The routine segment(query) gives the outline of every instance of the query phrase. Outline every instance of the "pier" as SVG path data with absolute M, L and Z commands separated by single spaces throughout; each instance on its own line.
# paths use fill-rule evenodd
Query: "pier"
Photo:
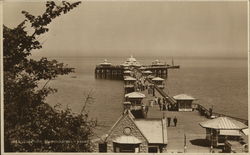
M 122 151 L 160 153 L 164 152 L 171 153 L 212 153 L 210 152 L 222 153 L 225 149 L 224 145 L 230 146 L 225 142 L 219 144 L 224 146 L 222 147 L 217 147 L 219 143 L 219 139 L 221 140 L 227 136 L 219 134 L 220 130 L 214 129 L 217 133 L 212 137 L 213 134 L 207 135 L 213 129 L 205 129 L 201 127 L 200 123 L 218 118 L 225 117 L 231 118 L 242 123 L 242 129 L 248 126 L 248 120 L 234 117 L 214 112 L 212 108 L 207 108 L 200 104 L 191 102 L 196 99 L 186 95 L 180 94 L 173 97 L 166 93 L 161 85 L 163 84 L 155 81 L 152 79 L 157 78 L 160 82 L 163 80 L 159 77 L 166 78 L 167 76 L 167 70 L 172 69 L 179 68 L 179 66 L 160 64 L 162 65 L 153 64 L 150 66 L 142 66 L 137 63 L 133 64 L 135 59 L 130 58 L 133 60 L 124 62 L 131 65 L 129 66 L 125 65 L 113 66 L 109 63 L 104 65 L 98 65 L 96 68 L 96 76 L 102 78 L 124 79 L 124 103 L 123 101 L 124 112 L 109 132 L 106 137 L 102 138 L 102 145 L 107 145 L 106 152 L 118 152 Z M 145 142 L 148 137 L 147 136 L 162 138 L 164 139 L 159 146 L 155 145 L 149 142 Z M 248 144 L 247 136 L 242 135 L 236 138 L 244 145 L 241 149 L 242 153 L 246 151 L 243 147 Z M 159 127 L 154 129 L 160 131 L 158 132 L 151 130 L 153 122 Z M 175 125 L 172 118 L 178 118 L 178 123 Z M 138 129 L 137 133 L 132 133 L 131 130 L 135 128 Z M 140 126 L 135 127 L 138 121 Z M 175 97 L 187 97 L 185 99 Z M 124 133 L 120 132 L 124 127 Z M 117 130 L 114 134 L 111 130 Z M 148 132 L 146 136 L 142 133 Z M 166 121 L 170 118 L 171 122 Z M 214 139 L 208 139 L 209 136 Z M 125 146 L 128 147 L 124 150 L 123 150 Z M 144 139 L 140 137 L 144 135 Z M 212 144 L 216 146 L 212 148 Z M 165 133 L 161 135 L 158 133 Z
M 125 63 L 118 65 L 113 65 L 110 63 L 105 59 L 103 63 L 101 63 L 95 67 L 95 78 L 104 79 L 114 79 L 123 80 L 124 72 L 124 71 L 136 68 L 136 69 L 140 69 L 142 71 L 151 71 L 153 76 L 164 78 L 167 78 L 168 76 L 168 69 L 178 69 L 181 67 L 178 65 L 173 65 L 175 64 L 170 65 L 165 63 L 164 64 L 157 61 L 157 63 L 152 62 L 152 64 L 150 65 L 140 65 L 136 60 L 136 59 L 131 56 Z

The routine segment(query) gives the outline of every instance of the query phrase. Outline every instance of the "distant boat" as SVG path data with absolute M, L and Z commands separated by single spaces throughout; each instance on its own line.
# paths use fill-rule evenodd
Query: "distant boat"
M 71 78 L 77 78 L 77 76 L 71 76 Z

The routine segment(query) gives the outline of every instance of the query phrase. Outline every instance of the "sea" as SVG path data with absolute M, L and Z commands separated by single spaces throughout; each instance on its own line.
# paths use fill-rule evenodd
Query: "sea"
M 180 69 L 169 69 L 168 73 L 168 77 L 165 82 L 166 86 L 165 91 L 171 96 L 172 96 L 184 93 L 192 96 L 197 99 L 194 103 L 198 103 L 208 108 L 213 107 L 213 111 L 245 119 L 248 119 L 248 62 L 247 58 L 174 58 L 174 65 L 180 65 Z M 117 120 L 122 112 L 122 106 L 124 94 L 124 84 L 122 80 L 96 79 L 94 73 L 95 67 L 106 59 L 115 66 L 122 63 L 128 58 L 124 57 L 69 57 L 65 58 L 59 57 L 57 58 L 52 58 L 69 65 L 67 66 L 75 68 L 75 72 L 68 75 L 60 76 L 54 80 L 50 81 L 48 85 L 58 90 L 57 93 L 51 94 L 46 100 L 49 104 L 53 106 L 59 103 L 61 105 L 60 108 L 64 109 L 68 107 L 75 113 L 80 113 L 84 105 L 87 95 L 90 94 L 94 99 L 94 101 L 88 104 L 86 108 L 91 119 L 97 120 L 98 124 L 95 132 L 99 135 L 106 133 Z M 152 57 L 138 57 L 136 60 L 142 64 L 150 64 L 156 59 L 169 64 L 172 64 L 172 58 Z

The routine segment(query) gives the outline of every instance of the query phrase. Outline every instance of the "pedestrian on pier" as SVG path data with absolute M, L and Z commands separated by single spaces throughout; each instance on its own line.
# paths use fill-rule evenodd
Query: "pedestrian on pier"
M 161 110 L 165 111 L 166 109 L 166 104 L 167 103 L 163 102 L 163 109 Z
M 148 94 L 151 94 L 151 88 L 149 86 L 148 90 Z
M 167 117 L 168 123 L 168 127 L 170 127 L 171 119 L 171 117 Z
M 177 125 L 177 120 L 176 115 L 173 120 L 174 122 L 175 128 Z
M 154 99 L 156 106 L 158 103 L 158 99 L 155 95 L 155 99 Z
M 159 96 L 158 99 L 159 109 L 162 110 L 162 105 L 161 98 Z

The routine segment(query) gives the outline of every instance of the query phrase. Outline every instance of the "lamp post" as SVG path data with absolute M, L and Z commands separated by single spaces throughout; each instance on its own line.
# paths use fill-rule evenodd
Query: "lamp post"
M 186 134 L 184 134 L 184 152 L 185 154 L 187 150 L 186 139 Z

